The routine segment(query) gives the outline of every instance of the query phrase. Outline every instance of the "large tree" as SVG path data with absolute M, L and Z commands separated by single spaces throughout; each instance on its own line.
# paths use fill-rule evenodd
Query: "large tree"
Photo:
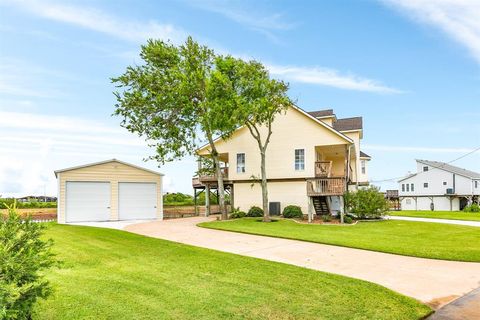
M 272 125 L 276 115 L 286 111 L 288 107 L 292 103 L 287 94 L 288 88 L 288 84 L 282 81 L 270 78 L 269 72 L 264 65 L 256 61 L 244 61 L 238 59 L 231 63 L 232 67 L 230 72 L 223 72 L 229 77 L 238 99 L 233 99 L 236 104 L 235 113 L 237 121 L 245 125 L 256 142 L 258 146 L 261 160 L 260 164 L 262 199 L 262 203 L 264 214 L 264 221 L 269 223 L 270 219 L 268 204 L 268 194 L 266 164 L 266 155 L 268 146 L 273 132 Z
M 114 114 L 123 117 L 121 125 L 130 131 L 144 137 L 156 150 L 156 154 L 149 157 L 163 163 L 181 158 L 187 155 L 193 155 L 202 139 L 207 141 L 217 177 L 219 196 L 219 203 L 223 219 L 227 218 L 225 204 L 223 176 L 218 152 L 214 143 L 214 137 L 228 138 L 237 125 L 232 115 L 233 109 L 232 92 L 229 78 L 216 65 L 222 61 L 222 57 L 216 56 L 214 52 L 206 46 L 201 46 L 190 37 L 184 44 L 177 46 L 158 40 L 149 40 L 147 44 L 141 47 L 141 57 L 144 64 L 128 67 L 123 75 L 111 79 L 119 90 L 115 94 L 117 101 Z

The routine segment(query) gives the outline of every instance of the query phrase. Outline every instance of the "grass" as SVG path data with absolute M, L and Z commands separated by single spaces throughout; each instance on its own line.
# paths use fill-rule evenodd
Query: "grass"
M 430 308 L 414 300 L 372 283 L 284 264 L 215 251 L 137 235 L 122 231 L 96 228 L 51 224 L 45 235 L 54 239 L 57 257 L 64 261 L 64 267 L 49 272 L 48 277 L 54 288 L 54 295 L 47 300 L 41 301 L 36 309 L 35 319 L 418 319 L 430 313 Z
M 390 215 L 395 216 L 418 217 L 427 218 L 446 219 L 459 220 L 476 221 L 480 221 L 480 213 L 457 211 L 393 211 L 388 213 Z
M 480 262 L 480 228 L 456 225 L 449 225 L 445 224 L 391 220 L 374 222 L 361 222 L 355 225 L 316 225 L 300 224 L 290 220 L 280 220 L 274 223 L 262 223 L 260 219 L 253 219 L 245 218 L 236 220 L 200 223 L 199 226 L 215 229 L 301 240 L 369 250 L 411 256 L 438 259 L 476 262 Z

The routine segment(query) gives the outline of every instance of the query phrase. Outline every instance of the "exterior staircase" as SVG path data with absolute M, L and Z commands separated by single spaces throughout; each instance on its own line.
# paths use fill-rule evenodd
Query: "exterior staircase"
M 327 197 L 325 196 L 319 196 L 315 197 L 312 197 L 313 202 L 313 206 L 315 210 L 316 215 L 318 216 L 325 215 L 329 215 L 330 213 L 330 209 L 327 201 Z

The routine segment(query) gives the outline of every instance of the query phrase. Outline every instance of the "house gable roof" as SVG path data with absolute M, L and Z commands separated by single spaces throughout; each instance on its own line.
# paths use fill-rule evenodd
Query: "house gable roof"
M 451 165 L 447 163 L 437 161 L 433 161 L 417 159 L 416 161 L 427 165 L 436 168 L 451 172 L 460 175 L 473 179 L 480 179 L 480 173 L 479 173 L 462 168 Z
M 65 172 L 73 170 L 85 168 L 108 163 L 113 162 L 115 162 L 128 166 L 141 170 L 161 176 L 164 176 L 164 174 L 148 169 L 138 166 L 122 161 L 115 159 L 111 159 L 103 161 L 82 165 L 73 167 L 71 167 L 54 171 L 56 177 L 57 177 L 59 173 Z
M 425 160 L 417 159 L 416 161 L 434 168 L 443 170 L 449 172 L 475 180 L 480 178 L 480 173 L 479 173 L 462 168 L 451 165 L 447 163 L 436 161 Z M 399 182 L 403 181 L 419 174 L 420 173 L 414 173 L 416 174 L 411 174 L 397 181 Z
M 350 138 L 322 121 L 313 116 L 308 112 L 304 111 L 304 110 L 297 106 L 292 104 L 291 107 L 302 114 L 303 115 L 310 119 L 314 121 L 318 124 L 341 138 L 346 141 L 350 143 L 354 143 L 354 141 Z M 207 143 L 196 150 L 197 154 L 198 153 L 210 145 Z M 216 143 L 222 139 L 223 138 L 219 137 L 212 142 Z M 245 127 L 245 125 L 243 125 L 238 127 L 235 131 L 237 131 Z
M 327 110 L 323 110 L 313 111 L 307 112 L 307 113 L 316 118 L 327 117 L 334 117 L 333 109 L 325 109 Z
M 338 131 L 363 130 L 363 121 L 362 117 L 350 117 L 352 118 L 348 118 L 338 119 L 333 123 L 333 127 Z

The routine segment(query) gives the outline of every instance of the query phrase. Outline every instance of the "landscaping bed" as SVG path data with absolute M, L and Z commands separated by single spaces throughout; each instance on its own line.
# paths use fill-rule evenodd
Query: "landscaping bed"
M 285 219 L 281 219 L 274 223 L 264 223 L 258 218 L 244 218 L 225 221 L 202 222 L 199 226 L 208 228 L 253 234 L 300 240 L 362 249 L 418 257 L 459 261 L 480 262 L 480 229 L 476 227 L 421 222 L 401 221 L 392 220 L 375 222 L 359 222 L 354 225 L 326 225 L 304 224 Z
M 54 249 L 63 266 L 50 272 L 48 276 L 54 287 L 54 295 L 46 301 L 41 301 L 35 311 L 35 319 L 352 319 L 421 319 L 431 312 L 430 308 L 414 300 L 372 283 L 284 264 L 215 251 L 137 235 L 118 230 L 51 224 L 45 235 L 55 240 Z

